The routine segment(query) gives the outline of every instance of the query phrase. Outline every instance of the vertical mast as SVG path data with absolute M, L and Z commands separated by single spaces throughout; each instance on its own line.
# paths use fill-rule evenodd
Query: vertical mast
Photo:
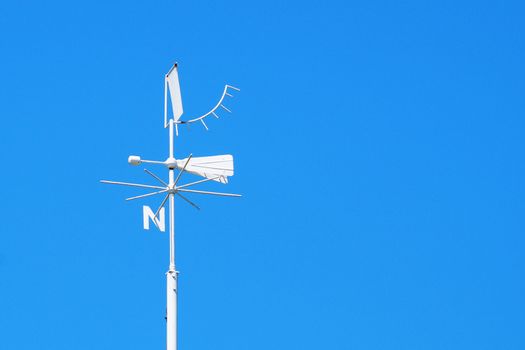
M 175 253 L 174 230 L 174 201 L 173 192 L 170 195 L 170 232 L 170 238 L 169 236 L 170 244 L 170 266 L 169 264 L 170 271 L 175 269 Z M 174 134 L 173 136 L 174 128 L 174 123 L 173 119 L 170 119 L 169 124 L 169 158 L 174 160 Z M 169 184 L 172 188 L 174 185 L 174 170 L 171 166 L 169 169 Z
M 175 259 L 174 214 L 174 195 L 172 192 L 169 196 L 169 222 L 170 260 L 169 269 L 166 275 L 167 279 L 167 343 L 166 341 L 167 350 L 177 350 L 177 273 L 175 269 Z M 173 132 L 174 123 L 173 119 L 170 119 L 169 124 L 169 158 L 173 158 L 174 137 Z M 170 187 L 174 185 L 174 169 L 170 167 L 169 170 L 169 183 Z
M 172 191 L 169 195 L 169 242 L 170 256 L 169 269 L 167 273 L 167 330 L 167 343 L 166 341 L 167 350 L 177 350 L 177 280 L 178 276 L 175 265 L 175 239 L 174 230 L 175 226 L 174 209 L 174 194 Z M 165 103 L 164 108 L 165 128 L 169 122 L 169 159 L 172 165 L 175 161 L 174 154 L 174 131 L 175 123 L 181 116 L 183 111 L 178 74 L 176 62 L 165 77 Z M 169 186 L 172 190 L 175 186 L 174 171 L 175 166 L 169 165 Z M 173 114 L 171 119 L 168 118 L 168 89 L 171 100 Z

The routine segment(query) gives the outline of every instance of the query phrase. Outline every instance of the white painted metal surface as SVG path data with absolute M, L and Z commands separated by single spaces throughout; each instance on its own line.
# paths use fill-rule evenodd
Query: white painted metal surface
M 144 205 L 143 208 L 143 226 L 145 230 L 149 230 L 150 228 L 150 220 L 154 223 L 157 228 L 162 232 L 165 232 L 165 212 L 164 208 L 161 208 L 161 209 L 158 216 L 155 216 L 155 215 L 149 206 Z
M 171 101 L 173 115 L 172 116 L 175 122 L 179 120 L 183 113 L 183 109 L 178 72 L 178 68 L 177 64 L 175 64 L 166 75 L 165 81 L 166 79 L 165 88 L 169 89 Z M 165 127 L 168 120 L 167 113 L 167 99 L 165 102 Z M 167 97 L 165 93 L 165 100 Z
M 174 271 L 169 271 L 166 273 L 167 283 L 167 304 L 166 313 L 167 311 L 166 319 L 167 323 L 166 328 L 166 335 L 167 339 L 166 344 L 167 350 L 172 350 L 177 349 L 177 302 L 178 297 L 177 293 L 178 277 L 178 272 Z
M 197 157 L 193 157 L 186 168 L 186 171 L 192 174 L 223 183 L 228 183 L 227 178 L 234 175 L 233 155 L 218 155 L 220 156 Z M 186 160 L 186 158 L 177 162 L 177 168 L 181 168 Z
M 174 134 L 178 134 L 178 125 L 190 124 L 199 121 L 208 131 L 208 127 L 204 120 L 208 116 L 219 118 L 218 109 L 231 112 L 223 103 L 225 97 L 233 97 L 232 90 L 240 90 L 230 85 L 226 85 L 222 96 L 216 106 L 206 114 L 184 121 L 180 119 L 183 113 L 182 102 L 178 74 L 178 67 L 176 63 L 165 76 L 164 127 L 169 127 L 169 157 L 163 161 L 143 159 L 139 156 L 133 155 L 128 158 L 128 163 L 132 165 L 149 164 L 162 165 L 168 169 L 168 182 L 145 168 L 146 173 L 156 180 L 157 185 L 149 185 L 124 182 L 101 180 L 102 183 L 149 189 L 155 191 L 127 198 L 128 201 L 152 197 L 158 194 L 164 194 L 164 197 L 155 213 L 149 206 L 143 206 L 143 224 L 145 229 L 149 229 L 151 220 L 160 231 L 165 232 L 165 220 L 164 207 L 167 202 L 169 203 L 169 267 L 166 274 L 167 284 L 166 333 L 167 337 L 166 344 L 167 350 L 177 350 L 177 308 L 178 274 L 175 263 L 175 232 L 174 201 L 175 195 L 196 209 L 200 209 L 196 204 L 186 197 L 186 195 L 199 194 L 232 197 L 241 197 L 237 194 L 196 190 L 188 188 L 196 185 L 211 181 L 227 183 L 228 177 L 233 176 L 234 172 L 233 156 L 229 155 L 198 157 L 189 156 L 183 159 L 174 159 Z M 184 172 L 205 178 L 200 180 L 178 185 Z M 172 107 L 172 117 L 168 118 L 168 89 Z M 175 170 L 179 171 L 175 177 Z
M 140 156 L 134 156 L 132 155 L 128 157 L 128 163 L 132 165 L 137 165 L 141 164 L 141 160 Z
M 206 117 L 213 116 L 219 120 L 219 116 L 217 110 L 220 108 L 230 113 L 232 111 L 223 104 L 226 97 L 233 97 L 231 90 L 240 91 L 240 89 L 230 85 L 225 85 L 222 95 L 217 104 L 208 112 L 198 117 L 193 118 L 189 118 L 185 123 L 190 123 L 198 121 L 204 122 L 203 121 Z M 207 124 L 203 124 L 207 130 L 208 129 L 206 125 Z

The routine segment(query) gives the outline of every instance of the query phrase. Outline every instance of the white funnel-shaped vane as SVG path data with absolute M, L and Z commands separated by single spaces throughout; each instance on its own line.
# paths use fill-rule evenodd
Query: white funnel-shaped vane
M 228 183 L 227 178 L 234 175 L 234 170 L 233 155 L 217 155 L 219 156 L 197 157 L 192 157 L 185 169 L 186 172 L 219 182 L 224 183 Z M 177 160 L 177 167 L 182 168 L 186 162 L 187 158 L 182 160 Z

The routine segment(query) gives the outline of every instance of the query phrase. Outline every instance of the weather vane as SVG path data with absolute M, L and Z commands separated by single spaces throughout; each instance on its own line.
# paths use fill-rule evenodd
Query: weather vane
M 181 159 L 174 158 L 174 131 L 177 136 L 179 132 L 179 126 L 199 122 L 208 130 L 205 119 L 211 116 L 219 118 L 218 110 L 220 109 L 231 112 L 223 103 L 226 97 L 233 97 L 232 92 L 241 90 L 230 85 L 226 85 L 222 95 L 215 107 L 208 112 L 198 117 L 181 120 L 183 109 L 178 73 L 178 67 L 176 63 L 165 75 L 164 127 L 169 129 L 169 156 L 165 161 L 146 160 L 134 155 L 128 157 L 128 163 L 132 165 L 149 164 L 164 165 L 168 170 L 168 182 L 147 169 L 143 170 L 155 179 L 159 184 L 153 185 L 101 180 L 102 183 L 144 188 L 155 191 L 125 199 L 132 200 L 163 194 L 165 195 L 158 208 L 154 213 L 149 206 L 143 206 L 143 221 L 144 229 L 149 229 L 150 219 L 160 231 L 165 232 L 165 205 L 169 200 L 169 238 L 170 260 L 167 276 L 167 350 L 177 350 L 177 298 L 178 272 L 175 266 L 174 204 L 175 195 L 179 197 L 197 209 L 201 209 L 185 195 L 198 194 L 232 197 L 240 197 L 241 195 L 228 193 L 214 192 L 191 189 L 190 187 L 209 181 L 214 181 L 226 184 L 229 177 L 234 175 L 233 156 L 225 155 L 202 157 L 194 157 L 190 154 L 187 158 Z M 200 180 L 180 185 L 178 185 L 184 171 L 205 178 Z M 172 116 L 168 116 L 168 90 L 172 108 Z M 179 170 L 175 177 L 175 169 Z

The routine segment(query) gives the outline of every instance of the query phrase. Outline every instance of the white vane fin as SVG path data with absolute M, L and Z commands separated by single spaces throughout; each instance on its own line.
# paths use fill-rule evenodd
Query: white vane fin
M 173 114 L 173 118 L 176 123 L 179 120 L 183 113 L 183 108 L 179 81 L 177 64 L 175 64 L 166 76 L 166 86 L 165 88 L 169 90 Z M 168 119 L 167 117 L 167 93 L 165 93 L 165 125 Z
M 192 157 L 189 163 L 186 167 L 185 171 L 195 175 L 201 176 L 208 179 L 213 179 L 218 182 L 224 183 L 228 182 L 227 178 L 234 175 L 234 170 L 233 155 L 217 155 L 219 156 L 197 157 Z M 177 160 L 177 167 L 182 168 L 186 162 L 187 158 L 182 160 Z

